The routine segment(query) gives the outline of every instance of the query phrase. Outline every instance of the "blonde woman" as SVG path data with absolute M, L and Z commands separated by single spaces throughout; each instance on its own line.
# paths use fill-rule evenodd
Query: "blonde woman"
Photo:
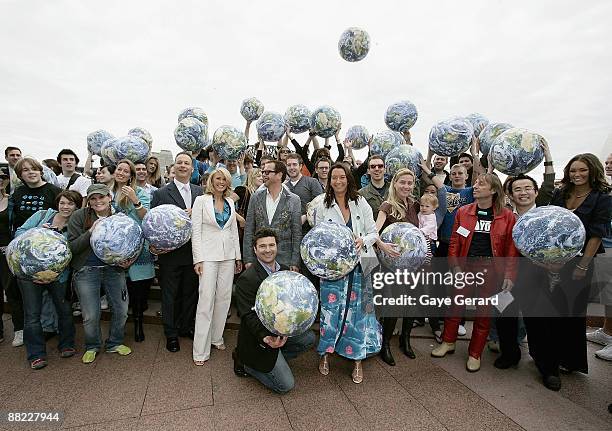
M 135 165 L 130 161 L 125 159 L 118 162 L 114 173 L 114 191 L 113 204 L 116 211 L 125 213 L 140 225 L 150 206 L 150 195 L 142 188 L 137 186 Z M 143 327 L 143 314 L 146 307 L 149 291 L 155 274 L 153 257 L 149 250 L 148 242 L 145 242 L 145 246 L 135 262 L 129 267 L 127 284 L 134 321 L 134 336 L 136 342 L 143 342 L 145 337 Z
M 151 156 L 145 160 L 145 164 L 147 168 L 147 183 L 155 187 L 159 188 L 165 185 L 165 181 L 163 177 L 162 177 L 159 160 L 156 156 Z
M 242 271 L 242 264 L 236 214 L 233 200 L 229 197 L 231 193 L 231 175 L 225 168 L 216 168 L 209 177 L 204 194 L 196 198 L 192 211 L 192 246 L 194 269 L 199 278 L 199 296 L 196 313 L 195 332 L 193 346 L 193 360 L 195 365 L 202 366 L 210 358 L 211 344 L 220 350 L 224 350 L 223 332 L 231 300 L 231 293 L 234 274 Z

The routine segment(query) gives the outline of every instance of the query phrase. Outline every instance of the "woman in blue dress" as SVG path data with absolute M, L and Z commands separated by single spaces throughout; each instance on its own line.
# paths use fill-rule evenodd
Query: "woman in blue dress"
M 318 352 L 321 356 L 319 370 L 324 375 L 329 374 L 329 357 L 334 352 L 355 362 L 352 374 L 353 382 L 357 384 L 363 382 L 363 372 L 361 361 L 367 357 L 377 354 L 380 350 L 382 341 L 382 331 L 374 311 L 371 279 L 371 273 L 378 263 L 374 249 L 378 236 L 371 208 L 365 199 L 358 194 L 358 190 L 349 168 L 341 163 L 333 165 L 329 175 L 324 202 L 317 208 L 315 215 L 315 224 L 325 221 L 330 221 L 350 227 L 354 235 L 356 248 L 360 256 L 360 263 L 346 276 L 337 281 L 321 280 L 320 291 L 321 302 L 320 333 Z

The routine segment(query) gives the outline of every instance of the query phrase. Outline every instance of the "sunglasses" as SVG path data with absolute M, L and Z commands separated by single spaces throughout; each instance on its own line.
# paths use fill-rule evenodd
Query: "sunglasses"
M 265 170 L 261 171 L 262 174 L 267 175 L 268 175 L 272 173 L 276 173 L 276 171 L 272 170 Z
M 369 165 L 369 168 L 372 169 L 384 169 L 384 164 L 373 164 Z

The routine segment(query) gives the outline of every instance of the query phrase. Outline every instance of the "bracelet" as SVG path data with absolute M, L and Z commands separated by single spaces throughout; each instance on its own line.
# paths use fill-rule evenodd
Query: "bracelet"
M 587 272 L 585 271 L 588 271 L 588 267 L 585 268 L 578 264 L 575 265 L 577 269 Z
M 545 161 L 544 164 L 544 166 L 553 166 L 553 161 Z
M 137 210 L 142 208 L 143 206 L 141 202 L 139 200 L 135 205 L 134 203 L 134 208 Z

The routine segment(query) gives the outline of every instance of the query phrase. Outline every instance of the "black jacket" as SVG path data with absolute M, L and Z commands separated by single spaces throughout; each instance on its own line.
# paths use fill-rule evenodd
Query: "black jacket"
M 185 204 L 181 194 L 173 180 L 166 185 L 159 189 L 153 192 L 150 208 L 166 204 L 171 204 L 179 207 L 185 209 Z M 158 256 L 158 263 L 179 266 L 183 265 L 192 267 L 193 263 L 191 241 L 189 241 L 178 249 Z M 201 187 L 190 183 L 192 207 L 195 200 L 198 196 L 202 195 L 203 191 Z
M 238 337 L 238 355 L 242 363 L 255 370 L 266 373 L 271 371 L 275 365 L 279 349 L 274 349 L 263 342 L 263 337 L 276 335 L 266 329 L 259 319 L 254 309 L 257 291 L 263 281 L 269 275 L 257 259 L 250 268 L 242 273 L 236 282 L 236 303 L 238 314 L 242 317 Z M 286 270 L 289 268 L 281 264 L 280 270 Z

